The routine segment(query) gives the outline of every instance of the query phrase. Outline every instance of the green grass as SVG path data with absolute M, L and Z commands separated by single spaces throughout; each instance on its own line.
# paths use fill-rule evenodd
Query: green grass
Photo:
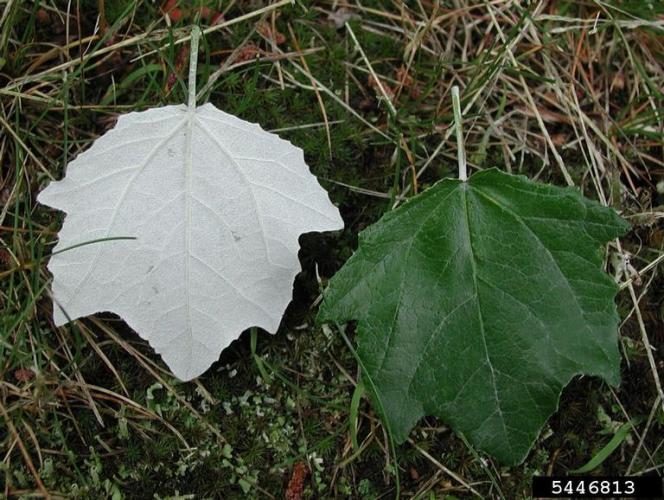
M 283 497 L 297 462 L 307 466 L 303 497 L 388 498 L 395 495 L 398 475 L 401 496 L 422 498 L 487 497 L 528 497 L 533 473 L 564 474 L 587 463 L 603 449 L 622 424 L 632 420 L 636 426 L 593 472 L 608 475 L 661 472 L 664 461 L 664 419 L 643 341 L 648 337 L 656 363 L 662 363 L 664 286 L 658 265 L 664 250 L 664 194 L 655 187 L 664 180 L 664 44 L 661 12 L 643 2 L 553 2 L 545 12 L 482 2 L 412 2 L 406 7 L 380 0 L 352 4 L 350 23 L 367 58 L 398 111 L 392 116 L 351 36 L 328 20 L 332 2 L 301 1 L 215 31 L 204 38 L 199 59 L 199 88 L 224 68 L 203 97 L 222 109 L 274 131 L 304 149 L 308 163 L 340 207 L 348 228 L 341 234 L 315 234 L 302 237 L 302 272 L 296 280 L 294 298 L 275 337 L 259 331 L 254 351 L 246 331 L 197 382 L 182 384 L 172 377 L 150 347 L 116 317 L 106 314 L 77 321 L 57 330 L 52 326 L 47 263 L 63 216 L 35 203 L 36 194 L 53 178 L 62 178 L 66 164 L 112 126 L 117 114 L 186 101 L 186 64 L 175 41 L 187 35 L 193 16 L 186 14 L 170 28 L 157 2 L 83 0 L 69 3 L 16 1 L 0 5 L 0 407 L 0 496 L 17 497 L 141 498 Z M 624 383 L 614 391 L 594 378 L 577 379 L 564 391 L 561 403 L 524 465 L 507 469 L 478 454 L 441 422 L 425 418 L 397 451 L 397 471 L 385 430 L 365 394 L 349 416 L 358 373 L 354 356 L 337 330 L 313 327 L 319 288 L 316 270 L 325 282 L 354 251 L 357 231 L 374 222 L 397 201 L 457 171 L 450 87 L 461 86 L 466 147 L 471 171 L 492 166 L 564 186 L 566 173 L 590 197 L 606 200 L 634 224 L 633 232 L 620 242 L 636 270 L 646 270 L 619 294 Z M 261 7 L 243 2 L 198 1 L 231 20 Z M 276 48 L 255 27 L 262 16 L 286 37 Z M 226 61 L 247 40 L 260 49 L 260 60 Z M 351 422 L 357 425 L 357 450 L 352 445 Z M 261 377 L 260 363 L 272 381 L 268 386 Z M 644 329 L 633 309 L 637 297 Z M 105 19 L 97 18 L 103 3 Z

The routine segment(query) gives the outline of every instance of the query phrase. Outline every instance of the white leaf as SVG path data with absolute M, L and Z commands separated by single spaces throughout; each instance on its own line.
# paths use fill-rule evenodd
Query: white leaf
M 117 125 L 68 165 L 65 179 L 52 183 L 38 195 L 38 201 L 67 213 L 54 252 L 96 239 L 131 237 L 87 244 L 54 255 L 47 266 L 53 275 L 54 319 L 56 325 L 97 312 L 108 311 L 118 314 L 159 352 L 175 375 L 185 381 L 202 374 L 241 332 L 254 325 L 274 334 L 291 299 L 293 279 L 300 271 L 298 237 L 304 232 L 338 230 L 344 227 L 338 211 L 305 164 L 302 150 L 253 124 L 243 121 L 208 104 L 195 108 L 168 106 L 120 116 Z

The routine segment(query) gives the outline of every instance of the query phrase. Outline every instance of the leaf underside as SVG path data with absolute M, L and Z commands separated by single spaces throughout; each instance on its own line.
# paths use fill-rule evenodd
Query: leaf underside
M 243 121 L 208 104 L 190 110 L 185 106 L 168 106 L 120 116 L 117 125 L 68 165 L 66 178 L 52 183 L 39 194 L 38 201 L 67 213 L 55 251 L 104 238 L 130 237 L 135 239 L 103 241 L 74 248 L 52 256 L 48 266 L 53 275 L 54 318 L 56 325 L 103 310 L 117 313 L 158 351 L 177 377 L 186 381 L 200 375 L 243 330 L 256 325 L 274 334 L 292 294 L 293 277 L 300 271 L 298 238 L 302 233 L 342 229 L 343 224 L 338 211 L 305 164 L 302 150 L 253 124 Z
M 398 442 L 403 442 L 416 422 L 426 414 L 439 417 L 475 445 L 508 465 L 522 462 L 547 419 L 556 410 L 562 388 L 577 374 L 599 375 L 611 384 L 619 384 L 618 317 L 614 302 L 617 286 L 602 270 L 602 245 L 627 231 L 628 226 L 615 212 L 581 196 L 576 190 L 544 185 L 492 169 L 473 175 L 466 183 L 447 178 L 392 212 L 360 234 L 358 250 L 331 281 L 319 313 L 319 321 L 357 321 L 357 351 L 380 398 L 390 430 Z

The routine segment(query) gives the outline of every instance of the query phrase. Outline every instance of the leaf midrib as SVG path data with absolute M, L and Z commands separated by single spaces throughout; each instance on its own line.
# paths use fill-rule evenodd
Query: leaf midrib
M 195 108 L 189 107 L 186 112 L 186 120 L 187 126 L 185 140 L 185 250 L 186 254 L 185 261 L 185 307 L 186 311 L 185 320 L 185 328 L 190 340 L 189 344 L 187 366 L 191 366 L 191 359 L 193 346 L 195 341 L 192 328 L 191 313 L 191 302 L 190 298 L 191 286 L 191 241 L 192 219 L 191 208 L 193 195 L 192 190 L 193 150 L 192 146 L 193 142 L 193 132 L 195 116 Z
M 477 312 L 480 324 L 480 328 L 481 336 L 487 362 L 491 373 L 492 383 L 496 405 L 496 410 L 499 415 L 505 437 L 509 445 L 509 433 L 507 429 L 504 416 L 502 411 L 500 399 L 498 393 L 497 381 L 494 368 L 490 356 L 487 342 L 478 284 L 477 275 L 477 269 L 475 259 L 475 252 L 473 247 L 468 204 L 468 193 L 470 186 L 465 183 L 460 186 L 463 199 L 463 208 L 467 237 L 472 273 L 472 278 L 474 290 L 474 294 L 476 298 Z

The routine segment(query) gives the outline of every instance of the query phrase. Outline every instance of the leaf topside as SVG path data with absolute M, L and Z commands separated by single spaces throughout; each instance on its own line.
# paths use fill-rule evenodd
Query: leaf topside
M 553 349 L 536 355 L 547 362 L 544 369 L 526 357 L 522 381 L 510 383 L 531 397 L 535 409 L 525 421 L 519 417 L 513 388 L 503 380 L 510 376 L 490 369 L 485 372 L 495 382 L 479 390 L 478 378 L 487 369 L 480 366 L 463 381 L 477 388 L 474 395 L 482 400 L 491 388 L 497 411 L 502 415 L 501 400 L 509 400 L 507 416 L 496 423 L 502 428 L 502 439 L 496 439 L 497 432 L 491 415 L 479 419 L 470 415 L 469 403 L 460 415 L 457 398 L 468 390 L 462 384 L 459 393 L 448 396 L 445 403 L 431 395 L 447 393 L 439 384 L 456 384 L 454 370 L 465 371 L 463 366 L 456 366 L 459 355 L 439 349 L 432 365 L 425 357 L 430 347 L 421 352 L 412 346 L 425 338 L 427 347 L 442 342 L 455 345 L 450 333 L 436 338 L 417 333 L 428 320 L 424 317 L 439 318 L 452 307 L 444 304 L 452 286 L 460 287 L 455 280 L 446 281 L 446 294 L 440 295 L 435 281 L 430 284 L 425 275 L 426 262 L 436 262 L 434 250 L 430 255 L 420 254 L 434 248 L 446 255 L 453 253 L 435 236 L 441 232 L 428 230 L 429 243 L 418 243 L 418 254 L 411 260 L 410 250 L 400 262 L 397 256 L 404 251 L 383 229 L 383 219 L 373 226 L 367 238 L 360 239 L 358 250 L 331 280 L 319 312 L 319 321 L 358 321 L 358 352 L 382 396 L 391 428 L 398 440 L 403 442 L 413 424 L 425 414 L 438 415 L 481 447 L 507 462 L 517 463 L 525 457 L 544 421 L 557 408 L 561 390 L 575 374 L 588 373 L 599 375 L 611 383 L 619 381 L 619 360 L 616 340 L 617 312 L 613 300 L 618 286 L 601 270 L 600 245 L 624 232 L 627 226 L 613 211 L 585 198 L 576 190 L 536 184 L 524 177 L 517 177 L 492 169 L 471 176 L 466 185 L 446 180 L 440 181 L 422 195 L 429 197 L 414 204 L 405 204 L 385 217 L 391 228 L 407 227 L 412 233 L 422 231 L 409 215 L 448 186 L 453 186 L 436 209 L 439 227 L 456 226 L 454 220 L 465 219 L 467 243 L 458 242 L 455 248 L 468 249 L 476 241 L 481 249 L 480 256 L 469 259 L 482 267 L 483 273 L 496 271 L 490 261 L 495 256 L 486 245 L 488 228 L 482 220 L 487 210 L 477 199 L 488 200 L 502 210 L 510 210 L 489 196 L 483 186 L 497 186 L 505 191 L 505 186 L 527 187 L 537 195 L 541 191 L 574 216 L 555 220 L 551 224 L 584 224 L 575 217 L 582 214 L 591 227 L 599 217 L 606 231 L 574 235 L 568 243 L 572 247 L 582 240 L 580 257 L 564 248 L 550 250 L 545 246 L 553 264 L 563 266 L 567 272 L 578 266 L 577 260 L 592 261 L 594 268 L 581 270 L 592 277 L 592 287 L 568 281 L 569 292 L 557 298 L 564 301 L 582 300 L 576 313 L 587 330 L 584 344 L 568 337 L 570 325 L 556 326 L 556 318 L 549 319 L 556 336 L 570 345 L 553 344 Z M 478 297 L 488 294 L 478 287 L 477 273 L 468 271 L 474 290 L 458 291 L 457 314 L 466 316 L 464 327 L 452 325 L 452 331 L 458 333 L 472 327 L 472 317 L 462 299 L 474 304 L 478 311 L 489 310 L 492 320 L 488 337 L 481 335 L 488 364 L 492 365 L 486 340 L 491 337 L 491 350 L 497 352 L 500 363 L 509 368 L 509 351 L 500 346 L 512 342 L 493 325 L 497 320 L 504 321 L 493 304 L 484 307 Z M 551 238 L 539 220 L 534 228 L 522 221 L 522 232 L 544 231 L 541 236 L 549 243 Z M 418 279 L 403 278 L 404 269 L 412 274 L 419 271 Z M 520 341 L 531 341 L 515 323 Z M 567 274 L 559 267 L 560 277 L 553 282 L 567 281 Z M 508 292 L 503 291 L 499 303 L 509 304 Z M 506 273 L 502 288 L 513 279 Z M 591 345 L 604 355 L 592 355 Z M 418 300 L 429 304 L 418 309 Z M 402 305 L 404 292 L 407 296 L 407 306 Z M 456 260 L 456 267 L 463 268 L 463 262 Z M 468 340 L 465 348 L 472 348 L 472 340 Z M 587 316 L 588 307 L 597 311 Z M 594 255 L 587 250 L 595 244 Z M 459 198 L 451 196 L 456 192 L 463 193 Z M 543 203 L 544 209 L 556 208 Z M 482 223 L 482 232 L 474 227 Z M 501 243 L 497 241 L 491 244 L 499 248 Z M 385 259 L 380 259 L 381 251 L 385 251 Z M 462 209 L 455 208 L 462 201 Z

